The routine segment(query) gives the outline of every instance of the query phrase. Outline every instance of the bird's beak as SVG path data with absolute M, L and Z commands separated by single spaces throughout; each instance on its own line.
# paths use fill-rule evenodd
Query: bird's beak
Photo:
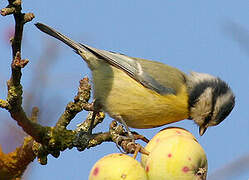
M 200 126 L 199 129 L 199 133 L 201 137 L 205 132 L 207 129 L 207 127 L 205 126 Z

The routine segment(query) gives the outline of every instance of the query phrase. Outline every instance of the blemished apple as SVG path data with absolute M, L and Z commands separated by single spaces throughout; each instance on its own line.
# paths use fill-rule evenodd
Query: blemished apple
M 170 137 L 175 136 L 184 136 L 193 139 L 197 141 L 193 134 L 192 134 L 188 131 L 185 129 L 178 127 L 168 127 L 164 129 L 163 129 L 154 136 L 149 142 L 146 146 L 145 149 L 149 152 L 158 144 L 162 141 Z M 142 154 L 141 157 L 141 163 L 144 168 L 148 157 L 148 155 Z
M 131 157 L 125 154 L 116 153 L 114 154 L 110 154 L 102 158 L 98 161 L 95 164 L 92 168 L 89 176 L 89 180 L 147 180 L 147 176 L 145 171 L 144 169 L 138 161 Z
M 174 180 L 206 180 L 207 172 L 207 158 L 205 153 L 203 149 L 199 143 L 195 139 L 184 136 L 172 136 L 163 140 L 154 147 L 151 151 L 146 162 L 145 167 L 146 172 L 148 176 L 148 180 L 157 180 L 161 179 Z

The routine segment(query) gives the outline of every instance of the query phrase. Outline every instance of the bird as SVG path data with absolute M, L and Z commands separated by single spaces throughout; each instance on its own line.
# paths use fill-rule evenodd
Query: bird
M 87 45 L 76 42 L 47 25 L 38 22 L 34 25 L 41 31 L 61 41 L 73 49 L 76 53 L 80 55 L 87 64 L 91 71 L 94 90 L 94 98 L 101 109 L 111 117 L 120 122 L 128 129 L 129 127 L 133 128 L 142 129 L 154 128 L 182 120 L 192 120 L 199 126 L 199 133 L 202 137 L 208 127 L 220 124 L 230 113 L 234 107 L 235 103 L 235 96 L 228 84 L 219 78 L 209 74 L 196 72 L 191 72 L 187 74 L 174 67 L 172 67 L 163 63 L 125 55 L 120 53 L 97 49 Z

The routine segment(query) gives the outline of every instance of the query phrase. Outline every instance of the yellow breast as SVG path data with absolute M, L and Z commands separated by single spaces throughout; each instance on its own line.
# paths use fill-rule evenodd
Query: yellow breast
M 113 118 L 121 116 L 126 123 L 129 127 L 138 128 L 150 128 L 160 126 L 185 119 L 189 117 L 188 104 L 188 98 L 185 85 L 183 85 L 180 91 L 175 95 L 161 95 L 145 87 L 133 79 L 122 71 L 114 67 L 107 65 L 104 62 L 101 66 L 101 71 L 96 66 L 96 69 L 92 69 L 94 86 L 94 92 L 95 98 L 99 100 L 99 101 L 103 107 L 103 110 L 107 112 Z

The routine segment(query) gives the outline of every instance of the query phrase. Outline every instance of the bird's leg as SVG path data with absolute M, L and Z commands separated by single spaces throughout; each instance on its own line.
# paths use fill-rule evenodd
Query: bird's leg
M 118 115 L 117 120 L 122 123 L 126 130 L 130 139 L 133 141 L 131 142 L 135 142 L 135 139 L 129 128 L 121 116 L 119 116 Z
M 92 130 L 94 126 L 94 123 L 97 113 L 99 113 L 100 107 L 99 103 L 95 100 L 93 102 L 93 111 L 92 118 L 91 119 L 89 128 L 87 133 L 90 134 L 92 134 Z
M 77 137 L 75 139 L 74 144 L 77 148 L 79 151 L 83 151 L 87 146 L 92 137 L 92 131 L 95 125 L 94 122 L 97 115 L 100 111 L 100 108 L 99 103 L 98 105 L 94 99 L 93 103 L 93 107 L 92 105 L 91 111 L 93 112 L 91 117 L 90 117 L 85 121 L 81 124 L 77 126 L 79 127 L 75 130 L 79 133 L 77 133 Z M 89 121 L 86 123 L 84 122 Z M 82 128 L 81 126 L 82 124 Z M 89 123 L 91 124 L 88 124 Z

